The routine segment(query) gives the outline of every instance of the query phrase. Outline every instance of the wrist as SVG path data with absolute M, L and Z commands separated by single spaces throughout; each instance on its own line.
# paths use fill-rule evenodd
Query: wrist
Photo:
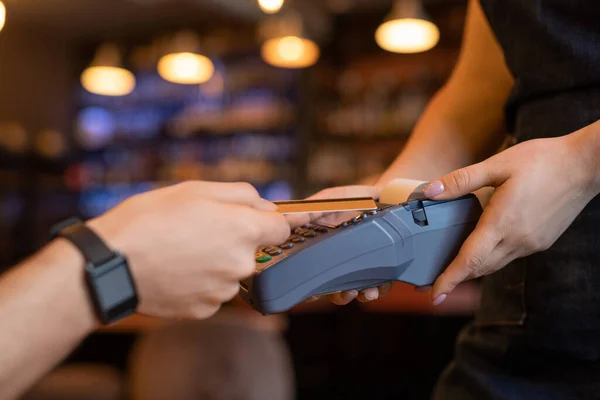
M 600 193 L 600 121 L 597 122 L 571 134 L 566 137 L 570 146 L 572 155 L 577 162 L 578 168 L 582 175 L 585 187 L 592 191 L 594 196 Z
M 144 263 L 147 252 L 144 246 L 144 238 L 140 238 L 139 234 L 136 235 L 131 233 L 131 229 L 127 229 L 128 223 L 116 223 L 109 213 L 101 216 L 87 221 L 85 224 L 91 229 L 112 249 L 118 252 L 127 258 L 131 274 L 136 283 L 138 292 L 138 296 L 142 297 L 143 288 L 146 277 L 142 276 L 145 270 L 139 267 Z
M 52 235 L 67 239 L 81 254 L 85 262 L 84 275 L 86 286 L 88 293 L 100 322 L 104 324 L 111 324 L 127 317 L 136 312 L 139 302 L 137 286 L 126 254 L 112 246 L 106 239 L 107 235 L 105 230 L 100 229 L 93 223 L 83 223 L 80 219 L 71 218 L 53 226 Z
M 92 331 L 99 324 L 85 283 L 84 273 L 85 261 L 77 248 L 65 239 L 56 239 L 42 250 L 36 257 L 34 263 L 36 267 L 44 269 L 55 276 L 57 281 L 61 281 L 60 290 L 60 296 L 64 305 L 59 317 L 64 318 L 65 326 L 72 327 L 74 331 L 86 334 Z
M 143 239 L 140 241 L 139 235 L 132 235 L 127 228 L 128 224 L 124 223 L 114 223 L 114 218 L 106 214 L 86 222 L 86 225 L 91 229 L 106 243 L 108 247 L 118 252 L 127 258 L 129 265 L 130 271 L 138 286 L 143 279 L 140 276 L 142 272 L 139 268 L 139 260 L 144 258 L 145 252 L 143 246 Z
M 132 251 L 132 243 L 129 243 L 129 239 L 124 228 L 124 224 L 113 224 L 112 221 L 107 218 L 107 214 L 85 222 L 85 225 L 94 231 L 109 247 L 126 255 Z

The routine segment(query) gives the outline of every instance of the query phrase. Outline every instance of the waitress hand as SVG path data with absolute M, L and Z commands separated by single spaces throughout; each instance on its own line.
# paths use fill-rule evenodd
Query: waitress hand
M 592 131 L 593 125 L 569 135 L 556 138 L 531 140 L 517 145 L 482 162 L 453 172 L 436 181 L 430 182 L 424 189 L 424 194 L 431 199 L 439 200 L 454 199 L 484 187 L 495 187 L 494 192 L 475 229 L 464 243 L 458 255 L 437 280 L 432 289 L 432 298 L 434 305 L 438 305 L 463 281 L 487 275 L 499 270 L 515 259 L 548 249 L 563 233 L 587 204 L 599 193 L 598 175 L 599 165 L 594 149 L 598 147 L 593 141 L 598 142 L 597 133 Z
M 356 299 L 361 302 L 366 302 L 375 300 L 387 296 L 393 287 L 391 282 L 377 287 L 365 289 L 361 291 L 353 290 L 333 294 L 326 296 L 329 300 L 338 305 L 345 305 Z M 374 199 L 379 199 L 380 190 L 373 186 L 366 186 L 356 185 L 330 188 L 323 190 L 309 197 L 309 200 L 356 197 L 370 197 Z M 357 212 L 349 212 L 347 213 L 320 213 L 291 215 L 287 216 L 289 224 L 293 227 L 301 226 L 311 222 L 336 225 L 357 215 Z M 315 301 L 320 298 L 317 296 L 308 299 L 308 301 Z

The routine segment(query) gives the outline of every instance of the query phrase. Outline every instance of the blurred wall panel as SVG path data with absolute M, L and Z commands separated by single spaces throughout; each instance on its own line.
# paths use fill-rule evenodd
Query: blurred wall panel
M 33 238 L 36 208 L 46 206 L 39 198 L 40 184 L 39 171 L 49 172 L 47 166 L 41 163 L 32 150 L 33 140 L 38 133 L 48 129 L 67 133 L 69 129 L 72 103 L 72 90 L 76 77 L 72 72 L 69 45 L 66 40 L 39 29 L 34 25 L 23 25 L 13 20 L 13 24 L 8 24 L 0 34 L 0 208 L 2 219 L 0 226 L 0 248 L 2 252 L 0 259 L 0 271 L 34 251 L 42 242 Z
M 64 132 L 68 129 L 71 103 L 70 91 L 74 82 L 70 61 L 69 47 L 66 40 L 32 28 L 24 28 L 8 25 L 0 35 L 0 122 L 16 121 L 23 125 L 30 135 L 47 128 L 58 129 Z

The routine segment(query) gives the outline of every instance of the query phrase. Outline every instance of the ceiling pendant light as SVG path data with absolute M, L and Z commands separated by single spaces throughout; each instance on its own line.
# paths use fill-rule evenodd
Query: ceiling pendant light
M 162 57 L 158 63 L 158 73 L 164 79 L 170 82 L 181 84 L 200 84 L 206 82 L 211 79 L 215 72 L 215 68 L 213 62 L 206 56 L 199 54 L 199 41 L 197 37 L 194 33 L 184 32 L 177 35 L 170 49 L 170 53 Z
M 393 9 L 376 31 L 375 38 L 378 45 L 385 50 L 396 53 L 417 53 L 429 50 L 437 45 L 440 35 L 437 27 L 426 14 L 423 8 L 420 0 L 396 0 Z
M 310 67 L 318 61 L 320 56 L 320 48 L 316 43 L 305 36 L 303 32 L 303 23 L 301 18 L 298 14 L 290 12 L 285 16 L 265 24 L 262 28 L 262 34 L 266 39 L 261 48 L 261 56 L 266 63 L 279 68 L 298 69 Z
M 5 24 L 6 18 L 6 10 L 5 6 L 1 0 L 0 1 L 0 31 L 2 30 Z
M 259 7 L 260 7 L 262 11 L 268 14 L 274 14 L 280 11 L 284 3 L 284 0 L 258 0 Z
M 261 51 L 263 59 L 269 64 L 277 67 L 294 69 L 310 67 L 318 61 L 320 54 L 320 49 L 316 43 L 308 39 L 297 36 L 283 36 L 285 37 L 274 38 L 267 41 L 263 44 Z
M 107 44 L 99 48 L 92 63 L 82 74 L 81 79 L 81 83 L 84 88 L 91 93 L 106 96 L 124 96 L 130 94 L 135 89 L 136 81 L 134 75 L 129 71 L 121 66 L 121 54 L 116 46 Z

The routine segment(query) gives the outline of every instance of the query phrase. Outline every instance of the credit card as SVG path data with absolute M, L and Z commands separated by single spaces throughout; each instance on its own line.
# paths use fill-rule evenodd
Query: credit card
M 376 210 L 378 207 L 376 203 L 372 198 L 365 197 L 363 198 L 350 198 L 330 199 L 308 200 L 278 201 L 273 203 L 278 206 L 278 212 L 285 214 L 297 214 L 308 213 L 331 212 L 363 211 Z

